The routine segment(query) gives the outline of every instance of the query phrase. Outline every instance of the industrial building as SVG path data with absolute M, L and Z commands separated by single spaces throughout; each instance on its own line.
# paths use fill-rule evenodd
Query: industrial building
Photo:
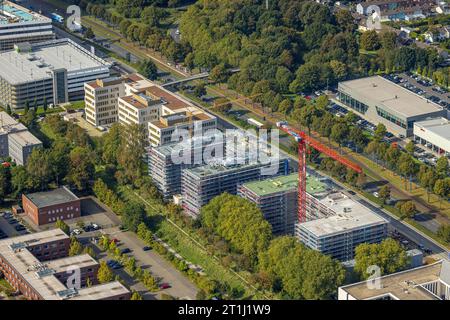
M 0 158 L 4 158 L 11 157 L 12 161 L 19 165 L 25 165 L 29 156 L 34 148 L 42 147 L 42 142 L 29 132 L 25 126 L 17 121 L 5 112 L 0 111 Z
M 14 109 L 23 108 L 27 103 L 41 105 L 45 102 L 56 104 L 64 103 L 73 100 L 80 100 L 84 98 L 84 83 L 110 77 L 110 64 L 78 45 L 70 39 L 58 39 L 34 44 L 22 43 L 15 45 L 15 50 L 11 50 L 0 53 L 0 97 L 0 104 L 5 107 L 9 105 Z
M 29 300 L 129 300 L 131 292 L 117 281 L 97 285 L 97 272 L 100 264 L 87 254 L 69 257 L 70 239 L 60 228 L 46 231 L 0 240 L 0 272 L 15 290 Z M 68 277 L 75 271 L 80 270 L 79 286 Z M 92 286 L 87 286 L 88 279 Z
M 338 91 L 337 98 L 341 104 L 366 120 L 376 125 L 382 123 L 386 126 L 387 130 L 397 135 L 412 136 L 415 122 L 427 120 L 432 118 L 445 117 L 447 113 L 445 109 L 437 104 L 398 85 L 380 76 L 369 77 L 342 82 L 338 83 Z
M 414 140 L 415 142 L 424 146 L 439 155 L 443 155 L 450 156 L 450 121 L 445 118 L 438 118 L 414 123 Z
M 373 279 L 339 287 L 338 292 L 338 300 L 450 300 L 450 263 L 446 260 L 442 260 L 435 263 Z
M 341 261 L 345 261 L 353 259 L 356 246 L 362 243 L 380 243 L 387 235 L 388 222 L 361 204 L 351 199 L 341 192 L 331 193 L 319 202 L 329 210 L 329 216 L 302 223 L 296 224 L 296 234 L 300 241 L 310 248 L 321 252 Z
M 64 186 L 50 191 L 38 192 L 30 194 L 22 194 L 22 203 L 25 214 L 37 225 L 42 225 L 56 222 L 58 220 L 62 220 L 73 219 L 81 216 L 81 203 L 80 199 Z
M 289 175 L 276 177 L 258 181 L 253 181 L 240 185 L 238 189 L 238 195 L 256 204 L 261 210 L 266 220 L 271 224 L 273 234 L 278 235 L 289 234 L 294 236 L 295 230 L 295 225 L 298 220 L 297 214 L 298 198 L 298 173 L 294 173 Z M 306 187 L 307 189 L 307 214 L 308 220 L 316 219 L 325 216 L 329 214 L 328 210 L 323 210 L 316 197 L 324 196 L 330 191 L 326 184 L 321 182 L 320 179 L 314 176 L 308 175 Z
M 182 182 L 181 186 L 182 198 L 182 205 L 186 213 L 193 217 L 197 217 L 200 213 L 202 206 L 206 205 L 211 199 L 225 192 L 232 194 L 237 194 L 238 185 L 251 181 L 268 177 L 263 175 L 264 169 L 272 165 L 258 162 L 254 163 L 232 164 L 227 164 L 227 160 L 215 165 L 210 164 L 182 170 Z M 289 163 L 287 159 L 282 158 L 277 161 L 278 166 L 276 175 L 284 175 L 288 174 L 289 168 Z
M 0 1 L 0 51 L 9 50 L 13 48 L 15 44 L 26 42 L 34 43 L 51 40 L 55 38 L 51 19 L 23 7 L 11 1 Z

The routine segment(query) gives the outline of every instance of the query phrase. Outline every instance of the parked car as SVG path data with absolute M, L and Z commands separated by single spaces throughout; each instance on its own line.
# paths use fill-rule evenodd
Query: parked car
M 144 251 L 148 251 L 152 249 L 153 248 L 149 246 L 145 246 L 141 249 Z
M 167 283 L 164 283 L 160 284 L 159 288 L 162 289 L 166 289 L 171 288 L 171 285 Z
M 132 252 L 131 251 L 131 249 L 127 248 L 125 248 L 121 250 L 121 254 L 124 254 Z

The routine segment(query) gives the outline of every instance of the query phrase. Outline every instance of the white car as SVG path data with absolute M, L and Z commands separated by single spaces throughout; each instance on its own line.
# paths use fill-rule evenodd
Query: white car
M 377 192 L 373 192 L 373 195 L 377 198 L 379 198 L 379 193 Z
M 78 229 L 74 229 L 73 232 L 76 236 L 77 235 L 81 234 L 81 230 Z

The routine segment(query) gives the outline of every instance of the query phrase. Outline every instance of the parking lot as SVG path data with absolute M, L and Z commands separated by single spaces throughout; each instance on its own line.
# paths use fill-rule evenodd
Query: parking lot
M 28 227 L 26 223 L 21 219 L 13 216 L 11 212 L 7 211 L 2 211 L 4 212 L 0 212 L 0 239 L 22 235 L 27 234 L 34 231 Z

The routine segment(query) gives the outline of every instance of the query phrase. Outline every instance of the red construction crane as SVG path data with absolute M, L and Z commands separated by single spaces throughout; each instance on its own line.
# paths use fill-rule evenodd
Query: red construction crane
M 363 173 L 361 167 L 342 156 L 334 150 L 326 146 L 317 140 L 311 137 L 304 132 L 293 128 L 288 125 L 286 121 L 276 123 L 277 127 L 291 136 L 298 142 L 298 151 L 299 155 L 298 160 L 299 182 L 298 187 L 298 219 L 299 223 L 306 222 L 306 146 L 308 145 L 327 156 L 341 163 L 347 167 L 359 173 Z

